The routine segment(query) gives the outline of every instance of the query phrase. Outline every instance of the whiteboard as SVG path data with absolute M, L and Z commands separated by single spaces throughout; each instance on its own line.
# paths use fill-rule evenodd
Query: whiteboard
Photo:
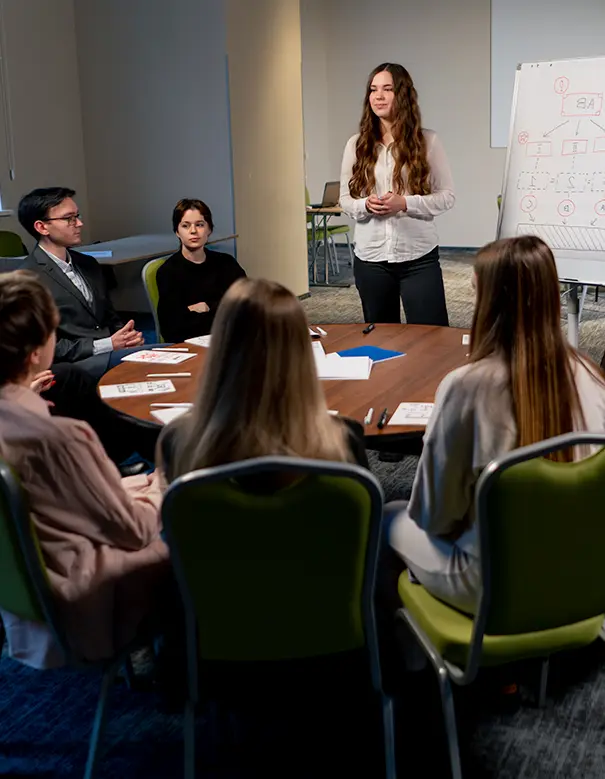
M 507 143 L 515 74 L 518 63 L 605 56 L 605 2 L 599 0 L 551 0 L 491 0 L 491 147 L 505 147 Z
M 498 227 L 499 238 L 526 234 L 538 235 L 554 252 L 560 278 L 595 284 L 605 284 L 605 57 L 598 58 L 522 64 L 518 68 L 515 83 L 508 150 L 504 175 L 503 196 Z

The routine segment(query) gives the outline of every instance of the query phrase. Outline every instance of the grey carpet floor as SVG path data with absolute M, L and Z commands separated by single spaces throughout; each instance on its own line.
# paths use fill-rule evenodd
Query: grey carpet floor
M 500 779 L 602 779 L 605 775 L 605 644 L 599 642 L 588 649 L 554 658 L 547 707 L 539 711 L 531 700 L 539 677 L 537 668 L 520 668 L 515 671 L 522 686 L 523 706 L 514 713 L 503 713 L 480 681 L 473 690 L 456 690 L 461 721 L 461 741 L 466 777 L 496 777 Z M 403 706 L 418 713 L 410 716 L 407 746 L 409 756 L 415 751 L 414 769 L 410 776 L 448 777 L 446 761 L 431 746 L 431 739 L 439 743 L 441 730 L 438 698 L 429 678 L 412 691 Z M 450 321 L 452 326 L 469 327 L 471 323 L 474 295 L 471 284 L 472 254 L 442 253 L 442 263 Z M 357 291 L 351 288 L 312 288 L 310 297 L 303 302 L 311 323 L 363 322 Z M 371 468 L 383 486 L 386 500 L 409 497 L 417 462 L 416 457 L 406 457 L 402 462 L 388 463 L 380 461 L 376 452 L 369 452 Z M 592 288 L 586 299 L 580 330 L 580 348 L 599 363 L 605 347 L 605 293 L 596 303 Z M 351 280 L 351 271 L 342 253 L 339 280 Z

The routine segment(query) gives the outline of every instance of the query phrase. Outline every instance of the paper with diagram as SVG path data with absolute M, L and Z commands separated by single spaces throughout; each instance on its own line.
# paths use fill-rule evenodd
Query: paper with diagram
M 551 247 L 557 262 L 559 278 L 605 285 L 605 57 L 555 62 L 523 63 L 517 70 L 498 234 L 500 238 L 528 234 L 539 236 Z

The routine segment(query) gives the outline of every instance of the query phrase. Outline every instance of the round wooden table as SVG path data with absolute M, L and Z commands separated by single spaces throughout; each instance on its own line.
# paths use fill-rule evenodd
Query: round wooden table
M 438 384 L 449 371 L 466 363 L 469 347 L 462 344 L 462 337 L 468 330 L 434 326 L 378 324 L 369 335 L 362 334 L 365 324 L 330 324 L 322 326 L 328 335 L 320 340 L 327 353 L 367 344 L 407 353 L 402 357 L 374 364 L 369 380 L 357 380 L 322 381 L 329 409 L 337 410 L 340 415 L 351 417 L 362 423 L 370 407 L 374 409 L 372 423 L 365 427 L 368 446 L 391 443 L 396 439 L 417 439 L 423 435 L 425 426 L 399 426 L 387 425 L 380 431 L 376 426 L 381 412 L 386 407 L 390 416 L 401 402 L 433 402 Z M 147 373 L 192 372 L 191 378 L 172 378 L 177 392 L 163 394 L 104 400 L 119 413 L 159 425 L 150 414 L 152 402 L 185 402 L 194 400 L 196 386 L 203 371 L 207 349 L 181 343 L 197 356 L 175 366 L 129 362 L 123 362 L 102 377 L 99 386 L 147 380 Z

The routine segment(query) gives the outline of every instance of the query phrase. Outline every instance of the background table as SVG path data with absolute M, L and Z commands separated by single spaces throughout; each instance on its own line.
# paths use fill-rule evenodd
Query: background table
M 136 235 L 74 248 L 82 252 L 94 253 L 111 251 L 111 257 L 95 257 L 100 266 L 108 266 L 106 272 L 111 280 L 110 291 L 111 300 L 117 311 L 151 313 L 141 279 L 141 271 L 147 261 L 170 255 L 179 249 L 179 241 L 174 233 Z M 212 238 L 208 243 L 209 247 L 226 242 L 232 242 L 223 249 L 234 254 L 234 242 L 238 235 L 230 235 L 222 237 Z
M 462 335 L 469 331 L 456 328 L 410 325 L 376 325 L 375 330 L 365 337 L 362 333 L 365 324 L 322 325 L 329 335 L 320 339 L 327 353 L 366 344 L 405 352 L 406 356 L 374 364 L 369 380 L 321 381 L 329 408 L 362 422 L 369 408 L 374 408 L 372 424 L 365 426 L 367 447 L 381 448 L 387 441 L 391 444 L 397 440 L 418 439 L 424 434 L 425 426 L 398 426 L 386 425 L 381 431 L 375 426 L 385 406 L 391 416 L 400 402 L 433 402 L 438 384 L 449 371 L 466 363 L 469 346 L 462 346 Z M 106 400 L 108 404 L 119 412 L 147 421 L 155 421 L 151 415 L 150 402 L 180 402 L 193 401 L 200 376 L 202 375 L 207 349 L 185 344 L 197 356 L 176 366 L 125 362 L 106 373 L 99 386 L 145 380 L 148 373 L 192 372 L 192 378 L 172 379 L 177 392 L 158 395 Z
M 330 283 L 329 276 L 328 242 L 327 227 L 328 219 L 332 216 L 338 216 L 342 214 L 342 210 L 339 206 L 329 207 L 320 207 L 307 206 L 307 214 L 311 215 L 311 246 L 313 265 L 313 278 L 309 286 L 323 286 L 348 287 L 351 285 L 347 283 L 334 282 Z M 323 225 L 324 245 L 323 249 L 324 259 L 324 281 L 320 283 L 317 279 L 317 223 L 318 218 L 323 219 Z

